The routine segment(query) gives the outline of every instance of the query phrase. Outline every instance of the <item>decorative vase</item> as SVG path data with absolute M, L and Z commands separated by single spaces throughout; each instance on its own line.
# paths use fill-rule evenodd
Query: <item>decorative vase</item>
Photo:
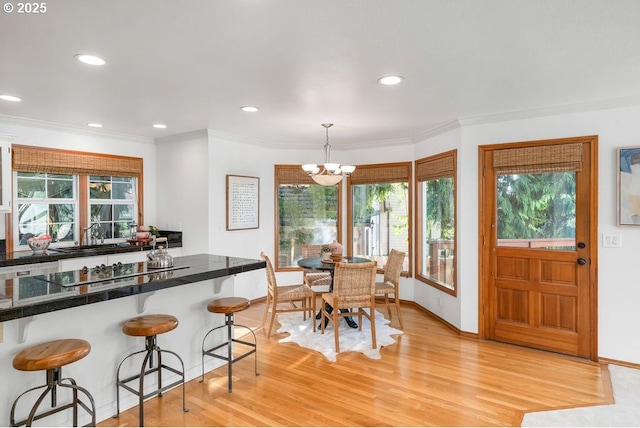
M 342 254 L 333 254 L 332 253 L 331 258 L 334 262 L 340 262 L 342 260 L 343 256 Z
M 322 261 L 327 261 L 331 260 L 331 257 L 333 255 L 329 252 L 323 252 L 322 251 L 321 256 Z

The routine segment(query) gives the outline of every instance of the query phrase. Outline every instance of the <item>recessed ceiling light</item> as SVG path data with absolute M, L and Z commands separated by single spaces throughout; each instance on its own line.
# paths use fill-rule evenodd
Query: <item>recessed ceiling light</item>
M 395 75 L 392 75 L 388 76 L 384 76 L 378 79 L 378 83 L 379 83 L 383 85 L 394 85 L 398 84 L 403 81 L 404 78 L 401 76 Z
M 0 99 L 7 101 L 13 102 L 17 102 L 22 101 L 22 99 L 16 96 L 6 94 L 2 94 L 1 96 L 0 94 Z
M 157 129 L 164 129 L 168 127 L 164 124 L 158 123 L 154 124 L 153 123 L 153 127 Z
M 102 124 L 98 123 L 88 123 L 87 126 L 95 128 L 102 128 L 103 126 Z
M 74 56 L 78 60 L 84 63 L 91 65 L 96 65 L 98 66 L 103 65 L 107 62 L 105 60 L 99 57 L 92 55 L 82 54 L 78 54 Z
M 244 106 L 240 107 L 240 109 L 245 112 L 255 112 L 259 111 L 259 108 L 255 106 Z

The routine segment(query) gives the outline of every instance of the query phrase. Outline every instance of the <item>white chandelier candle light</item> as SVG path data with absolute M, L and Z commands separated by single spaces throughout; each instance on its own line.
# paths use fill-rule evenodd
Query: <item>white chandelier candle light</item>
M 328 130 L 334 124 L 328 123 L 324 123 L 320 125 L 326 128 L 326 142 L 324 146 L 325 152 L 325 163 L 321 165 L 315 164 L 306 164 L 302 165 L 302 169 L 317 183 L 324 186 L 330 186 L 339 183 L 343 177 L 347 176 L 353 172 L 356 167 L 351 165 L 341 165 L 337 163 L 331 163 L 330 158 L 330 151 L 331 147 L 329 143 Z

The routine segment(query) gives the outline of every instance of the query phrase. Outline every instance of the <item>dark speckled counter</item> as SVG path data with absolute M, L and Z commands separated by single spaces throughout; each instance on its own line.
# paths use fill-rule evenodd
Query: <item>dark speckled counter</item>
M 38 291 L 41 295 L 35 300 L 21 302 L 15 290 L 15 283 L 18 279 L 8 279 L 0 282 L 0 295 L 4 295 L 4 301 L 0 301 L 0 322 L 7 321 L 60 310 L 131 296 L 237 274 L 267 267 L 264 261 L 217 255 L 200 254 L 174 258 L 174 267 L 181 268 L 169 272 L 157 273 L 151 271 L 128 282 L 121 282 L 105 281 L 104 285 L 98 284 L 94 287 L 85 285 L 74 287 L 65 288 L 65 292 L 58 291 L 49 293 L 40 285 Z M 36 263 L 52 261 L 51 257 L 41 256 L 32 256 L 44 258 L 35 260 L 32 257 L 28 263 Z M 6 266 L 27 263 L 12 263 Z

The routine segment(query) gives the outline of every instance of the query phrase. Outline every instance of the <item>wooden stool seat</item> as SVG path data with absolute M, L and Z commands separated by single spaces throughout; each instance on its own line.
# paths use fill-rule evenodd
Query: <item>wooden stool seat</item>
M 89 342 L 81 339 L 60 339 L 32 346 L 23 350 L 16 355 L 13 360 L 13 367 L 18 370 L 25 371 L 32 371 L 47 370 L 61 367 L 70 364 L 83 358 L 89 354 L 91 349 Z
M 207 308 L 208 311 L 213 313 L 228 314 L 238 312 L 246 309 L 250 307 L 250 302 L 248 299 L 239 297 L 228 297 L 224 298 L 216 299 L 208 303 Z
M 94 399 L 87 389 L 78 385 L 75 379 L 69 377 L 65 378 L 62 374 L 62 367 L 75 362 L 87 356 L 91 350 L 91 345 L 83 339 L 71 338 L 55 340 L 27 347 L 18 353 L 13 360 L 13 366 L 16 370 L 25 371 L 46 371 L 46 383 L 29 389 L 18 396 L 12 404 L 9 421 L 11 427 L 22 426 L 32 426 L 33 422 L 63 411 L 72 409 L 72 426 L 78 426 L 80 413 L 78 409 L 82 408 L 91 419 L 88 426 L 96 426 L 96 411 Z M 19 403 L 34 395 L 38 390 L 42 390 L 24 420 L 16 421 L 16 411 Z M 58 388 L 68 389 L 72 391 L 71 401 L 64 404 L 58 404 Z M 41 405 L 47 396 L 51 397 L 48 409 L 38 413 Z M 84 399 L 81 399 L 80 394 L 84 395 Z M 60 401 L 68 401 L 64 399 Z
M 178 321 L 177 318 L 171 315 L 159 314 L 157 315 L 146 315 L 130 319 L 123 324 L 122 330 L 124 334 L 131 336 L 141 336 L 148 337 L 168 332 L 175 329 L 178 325 Z

